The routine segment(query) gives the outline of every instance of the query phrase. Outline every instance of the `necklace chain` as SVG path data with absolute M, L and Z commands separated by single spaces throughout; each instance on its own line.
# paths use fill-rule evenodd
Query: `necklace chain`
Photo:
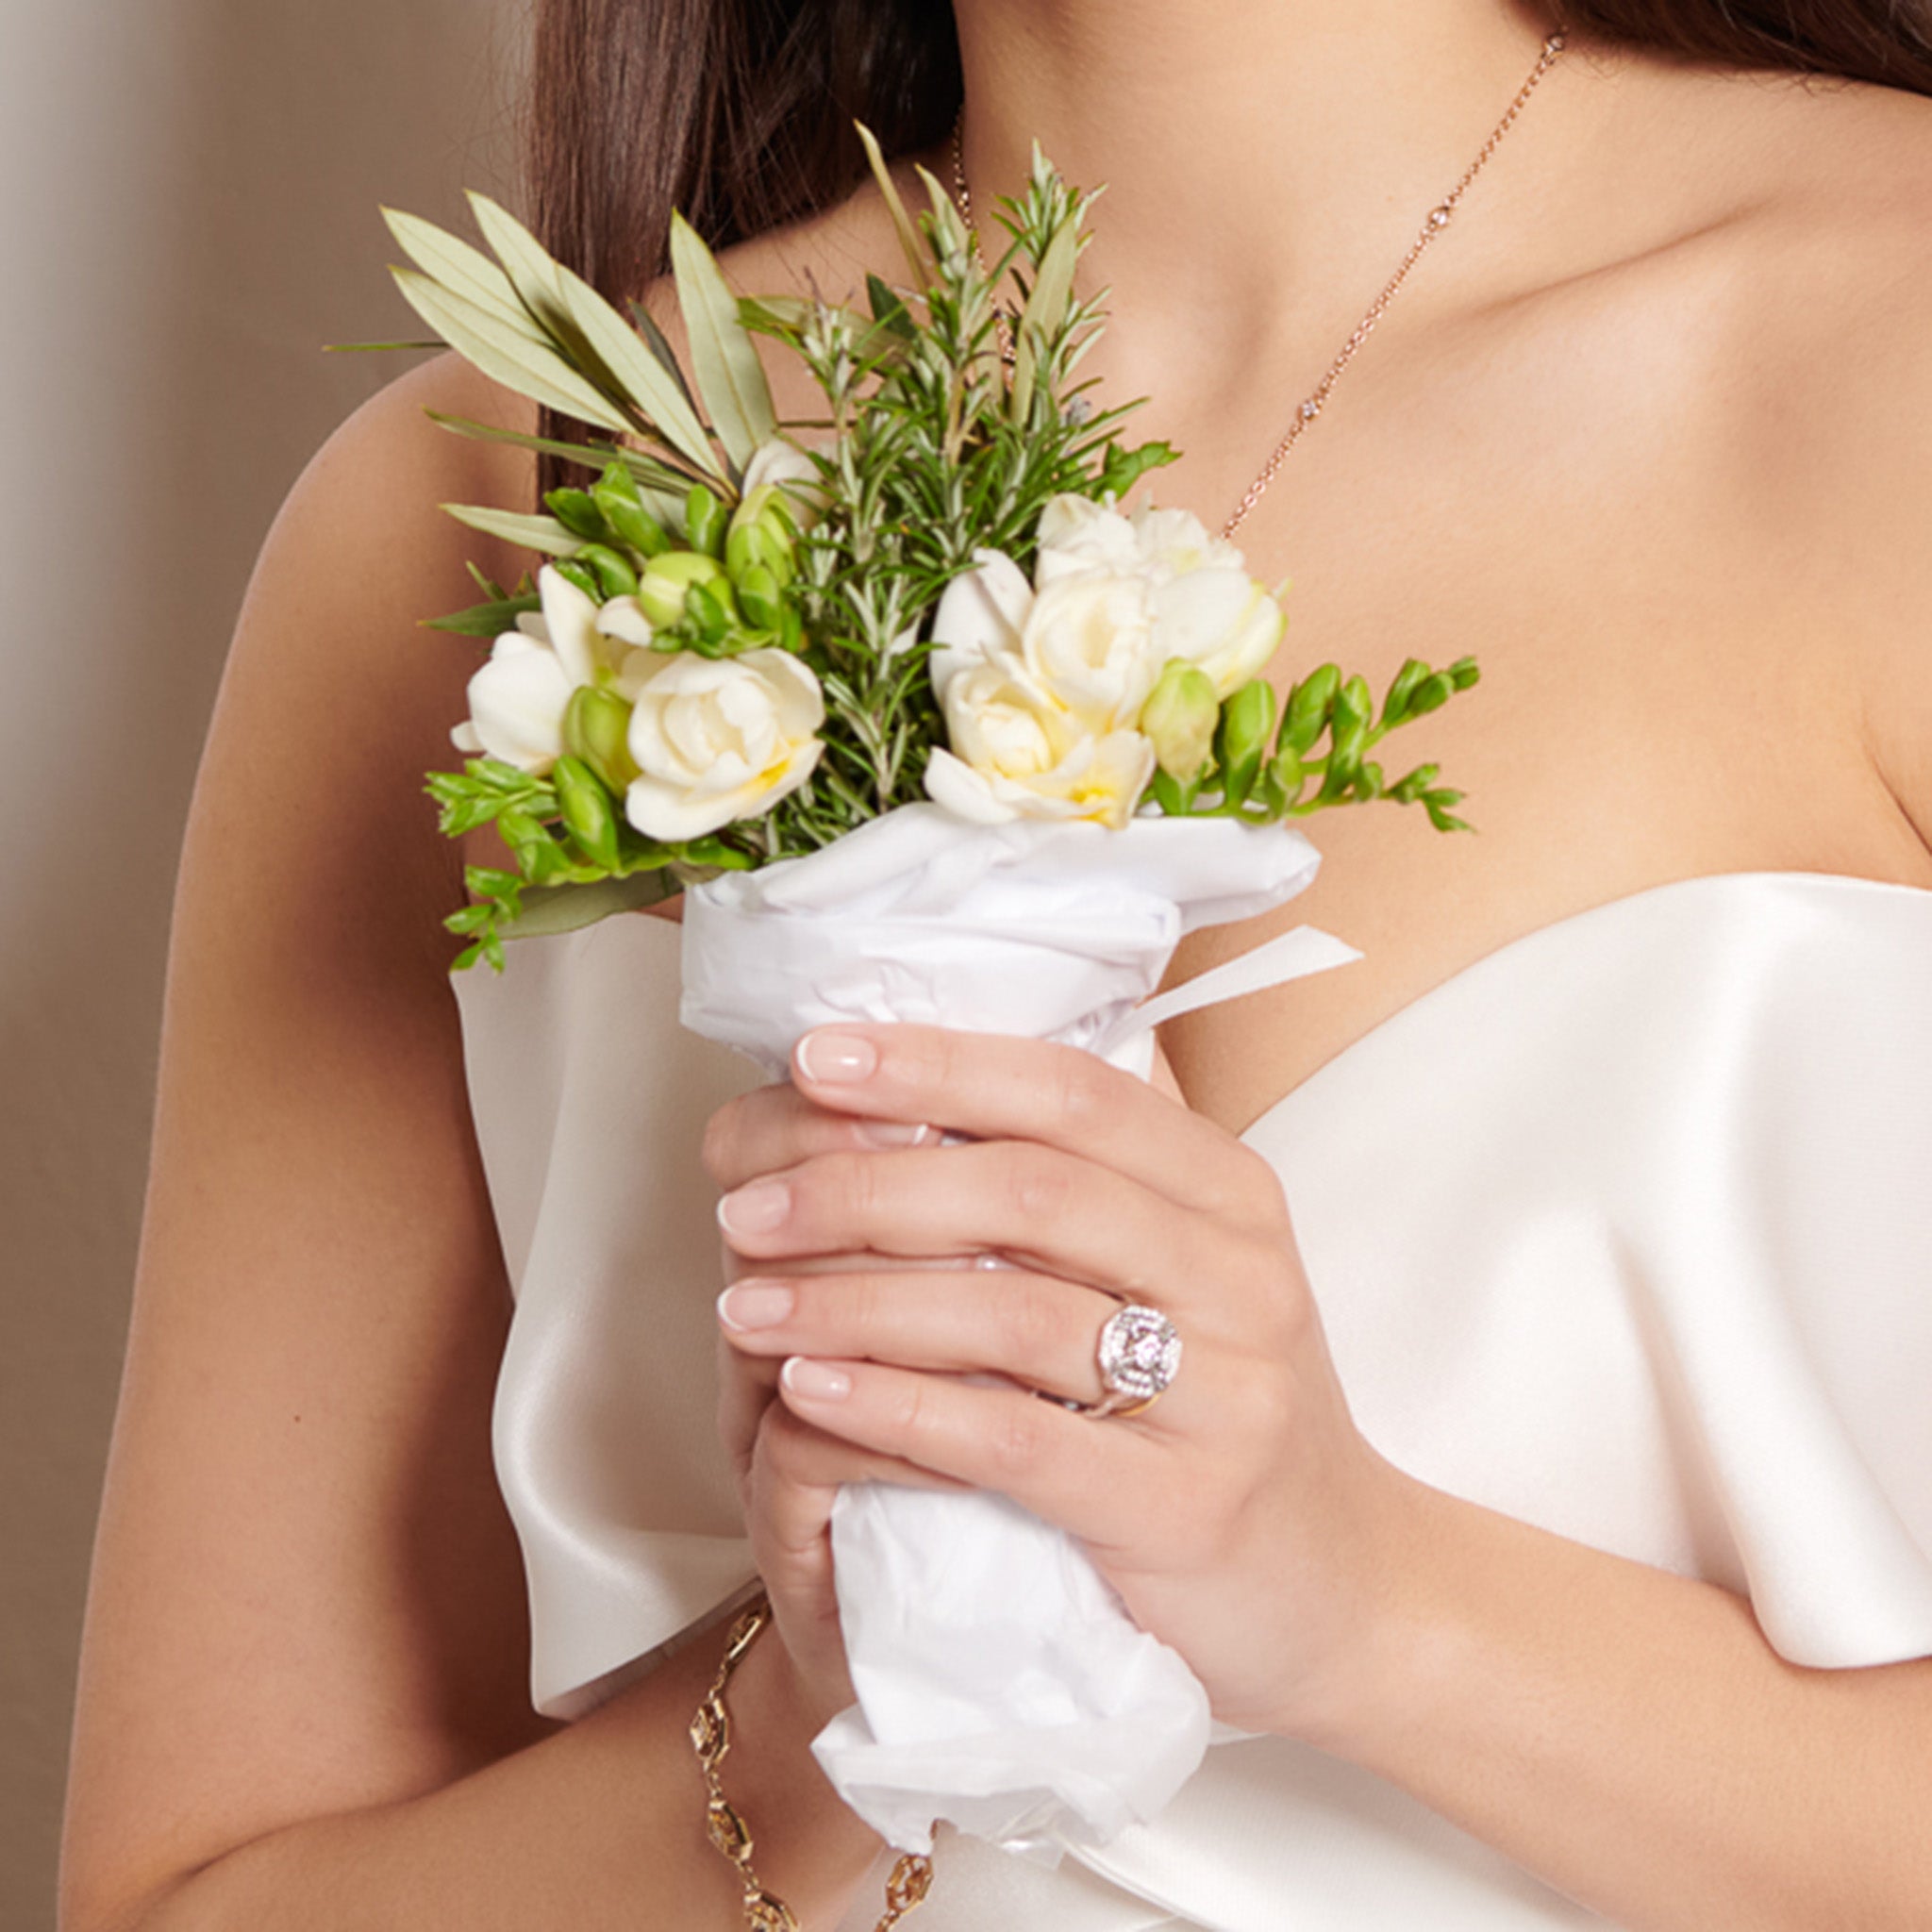
M 1368 340 L 1430 245 L 1448 229 L 1465 195 L 1521 116 L 1536 90 L 1563 54 L 1567 41 L 1560 29 L 1546 38 L 1535 66 L 1469 166 L 1448 193 L 1430 209 L 1408 250 L 1313 389 L 1295 410 L 1286 430 L 1223 527 L 1222 536 L 1230 538 L 1258 502 L 1291 450 L 1320 417 L 1335 386 Z M 972 194 L 963 165 L 963 106 L 953 128 L 952 146 L 956 195 L 983 275 L 988 272 L 974 223 Z M 1005 307 L 995 307 L 1000 355 L 1008 365 L 1015 359 L 1010 324 Z

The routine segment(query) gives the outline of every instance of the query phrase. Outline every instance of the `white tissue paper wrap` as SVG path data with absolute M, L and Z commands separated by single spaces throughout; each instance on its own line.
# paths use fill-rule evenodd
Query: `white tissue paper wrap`
M 1299 833 L 1219 820 L 1137 819 L 1119 831 L 1078 820 L 970 825 L 934 805 L 910 805 L 861 827 L 815 856 L 707 882 L 686 897 L 681 1021 L 698 1034 L 739 1048 L 778 1077 L 805 1031 L 837 1022 L 916 1022 L 1078 1044 L 1144 1077 L 1152 1068 L 1154 1024 L 1175 1014 L 1342 963 L 1357 956 L 1330 936 L 1299 927 L 1161 997 L 1154 994 L 1179 941 L 1190 930 L 1269 912 L 1310 883 L 1320 857 Z M 935 1821 L 1052 1863 L 1067 1846 L 1097 1846 L 1158 1812 L 1200 1764 L 1212 1729 L 1205 1692 L 1180 1657 L 1137 1626 L 1076 1542 L 998 1495 L 938 1493 L 868 1482 L 841 1491 L 831 1521 L 840 1608 L 857 1702 L 815 1740 L 816 1756 L 845 1801 L 898 1850 L 928 1851 Z

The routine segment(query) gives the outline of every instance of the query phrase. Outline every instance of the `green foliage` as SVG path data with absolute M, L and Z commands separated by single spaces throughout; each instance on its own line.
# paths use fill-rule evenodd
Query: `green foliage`
M 1036 149 L 1025 191 L 993 208 L 1004 240 L 987 265 L 942 185 L 921 170 L 927 207 L 907 208 L 871 135 L 860 130 L 908 270 L 904 284 L 869 275 L 862 311 L 810 295 L 736 296 L 696 232 L 673 221 L 675 286 L 691 350 L 688 375 L 648 310 L 631 303 L 628 322 L 485 196 L 471 201 L 492 257 L 410 215 L 388 216 L 414 268 L 395 271 L 403 293 L 445 340 L 493 377 L 597 432 L 577 443 L 435 415 L 444 428 L 567 458 L 590 479 L 548 491 L 541 515 L 447 505 L 468 525 L 540 554 L 595 603 L 635 597 L 656 649 L 718 658 L 766 647 L 797 653 L 817 675 L 827 704 L 823 753 L 810 779 L 764 816 L 675 846 L 642 840 L 624 815 L 629 703 L 603 685 L 578 691 L 565 721 L 566 755 L 541 779 L 488 758 L 428 780 L 450 837 L 494 824 L 514 869 L 469 868 L 472 901 L 447 922 L 468 943 L 458 964 L 502 963 L 505 939 L 565 929 L 704 877 L 808 852 L 923 794 L 926 756 L 947 734 L 929 681 L 927 619 L 943 590 L 987 546 L 1031 572 L 1041 509 L 1058 493 L 1115 501 L 1178 453 L 1163 441 L 1128 445 L 1122 425 L 1138 403 L 1097 411 L 1078 369 L 1104 326 L 1099 304 L 1074 291 L 1092 194 L 1070 189 Z M 1411 659 L 1376 707 L 1366 681 L 1325 664 L 1295 686 L 1284 705 L 1257 679 L 1215 708 L 1211 686 L 1164 682 L 1152 801 L 1164 812 L 1270 823 L 1379 797 L 1422 806 L 1439 829 L 1466 829 L 1433 764 L 1390 781 L 1371 755 L 1386 737 L 1476 682 L 1471 659 L 1440 671 Z M 792 425 L 817 486 L 744 491 L 747 468 L 780 429 L 754 338 L 774 340 L 803 361 L 824 399 L 824 417 Z M 473 570 L 485 601 L 431 627 L 491 639 L 541 607 L 527 575 L 509 591 Z M 1006 364 L 996 291 L 1019 289 Z
M 1441 832 L 1472 829 L 1453 809 L 1465 794 L 1437 784 L 1441 770 L 1433 763 L 1420 765 L 1391 783 L 1368 755 L 1391 732 L 1426 715 L 1480 680 L 1474 658 L 1464 658 L 1439 672 L 1418 659 L 1406 660 L 1387 691 L 1378 716 L 1366 679 L 1344 676 L 1334 663 L 1321 666 L 1293 687 L 1275 728 L 1274 692 L 1260 679 L 1240 689 L 1223 705 L 1213 759 L 1187 783 L 1158 772 L 1151 792 L 1163 812 L 1173 816 L 1235 817 L 1265 824 L 1379 798 L 1423 806 L 1432 824 Z
M 482 961 L 501 972 L 505 940 L 565 930 L 630 907 L 647 905 L 723 871 L 747 869 L 754 861 L 748 853 L 714 836 L 667 844 L 641 839 L 623 817 L 621 800 L 585 759 L 566 756 L 548 777 L 537 777 L 494 758 L 471 759 L 460 774 L 431 773 L 425 789 L 440 807 L 440 830 L 454 839 L 492 824 L 510 853 L 515 869 L 467 866 L 464 882 L 473 899 L 443 921 L 447 930 L 470 941 L 454 963 L 459 971 Z
M 1095 413 L 1073 374 L 1103 325 L 1096 304 L 1074 300 L 1071 284 L 1091 197 L 1070 189 L 1037 152 L 1025 194 L 997 204 L 1007 243 L 983 270 L 945 192 L 927 178 L 928 208 L 912 215 L 879 160 L 874 165 L 912 279 L 899 290 L 872 275 L 866 313 L 819 300 L 741 304 L 746 324 L 800 355 L 826 399 L 831 442 L 811 452 L 829 507 L 798 541 L 805 656 L 823 682 L 832 712 L 824 758 L 810 785 L 776 808 L 776 852 L 813 850 L 868 819 L 922 797 L 925 752 L 945 736 L 926 668 L 932 645 L 917 635 L 943 589 L 987 545 L 1030 567 L 1041 510 L 1058 492 L 1105 499 L 1175 455 L 1166 444 L 1123 447 L 1119 427 L 1135 405 Z M 994 291 L 1009 271 L 1024 295 L 1012 371 L 1001 364 Z

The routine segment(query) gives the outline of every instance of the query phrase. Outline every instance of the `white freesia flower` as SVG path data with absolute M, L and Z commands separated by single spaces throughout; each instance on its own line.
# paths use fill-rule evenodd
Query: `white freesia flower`
M 1054 578 L 1037 591 L 1020 632 L 1020 655 L 1029 674 L 1053 699 L 1070 711 L 1089 732 L 1101 736 L 1132 726 L 1153 688 L 1167 655 L 1161 652 L 1148 587 L 1140 575 L 1091 568 Z
M 517 628 L 496 639 L 491 657 L 468 683 L 471 717 L 451 733 L 456 747 L 469 755 L 487 755 L 537 775 L 547 772 L 562 753 L 562 720 L 574 690 L 581 684 L 607 685 L 630 698 L 658 658 L 649 649 L 652 628 L 635 598 L 622 597 L 600 607 L 550 566 L 538 573 L 541 612 L 521 615 Z
M 1000 823 L 1021 818 L 1086 818 L 1118 827 L 1125 824 L 1154 774 L 1154 754 L 1147 739 L 1131 729 L 1093 733 L 1030 678 L 1017 658 L 1004 654 L 960 673 L 949 683 L 944 704 L 952 750 L 934 749 L 924 778 L 928 795 L 958 816 L 974 823 Z
M 1139 562 L 1162 581 L 1203 569 L 1233 569 L 1246 573 L 1243 554 L 1230 541 L 1213 534 L 1191 511 L 1148 504 L 1137 508 L 1129 518 Z
M 467 756 L 486 755 L 536 775 L 547 772 L 562 752 L 561 724 L 575 685 L 555 653 L 543 642 L 513 629 L 495 640 L 490 658 L 468 682 L 470 719 L 451 731 L 453 744 Z
M 1121 573 L 1139 571 L 1144 564 L 1134 523 L 1110 507 L 1069 492 L 1051 497 L 1042 509 L 1039 529 L 1036 580 L 1042 586 L 1072 571 L 1096 567 Z
M 1224 698 L 1262 674 L 1285 635 L 1287 618 L 1280 604 L 1266 587 L 1248 575 L 1244 567 L 1208 565 L 1173 577 L 1152 590 L 1157 648 L 1163 662 L 1175 658 L 1196 665 L 1212 680 L 1218 697 Z
M 932 622 L 935 647 L 928 660 L 934 692 L 943 705 L 952 677 L 1001 655 L 1018 655 L 1021 630 L 1035 598 L 1024 573 L 1004 553 L 983 546 L 974 551 L 974 567 L 954 578 L 942 592 Z
M 1150 692 L 1164 660 L 1158 652 L 1154 609 L 1142 576 L 1091 567 L 1074 570 L 1042 584 L 1037 592 L 1012 559 L 995 550 L 976 550 L 975 564 L 948 585 L 935 612 L 930 672 L 935 693 L 943 705 L 957 676 L 1004 659 L 1017 660 L 1050 699 L 1075 714 L 1090 730 L 1103 734 L 1130 725 Z
M 1036 581 L 1041 587 L 1091 569 L 1139 575 L 1153 596 L 1157 656 L 1161 665 L 1174 657 L 1197 665 L 1210 677 L 1222 698 L 1262 673 L 1285 634 L 1286 617 L 1274 594 L 1250 575 L 1241 551 L 1184 508 L 1144 506 L 1128 514 L 1072 494 L 1051 498 L 1041 514 Z
M 760 649 L 714 659 L 689 653 L 658 657 L 636 693 L 627 747 L 641 774 L 627 788 L 625 816 L 644 836 L 668 842 L 697 838 L 736 821 L 758 815 L 806 782 L 823 751 L 824 696 L 816 676 L 794 654 L 777 649 Z

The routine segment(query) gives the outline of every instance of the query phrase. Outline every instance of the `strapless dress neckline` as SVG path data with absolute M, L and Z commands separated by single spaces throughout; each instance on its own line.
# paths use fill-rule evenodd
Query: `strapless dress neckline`
M 1644 887 L 1548 921 L 1491 948 L 1410 998 L 1336 1052 L 1302 1080 L 1270 1103 L 1241 1134 L 1242 1141 L 1266 1132 L 1269 1119 L 1293 1106 L 1326 1078 L 1343 1078 L 1339 1072 L 1358 1049 L 1375 1050 L 1378 1038 L 1387 1028 L 1406 1031 L 1430 1024 L 1438 1004 L 1448 1005 L 1462 997 L 1465 982 L 1480 982 L 1516 971 L 1519 955 L 1537 957 L 1556 953 L 1588 936 L 1590 930 L 1630 918 L 1652 918 L 1654 905 L 1667 906 L 1674 917 L 1687 902 L 1692 911 L 1703 899 L 1750 901 L 1758 888 L 1779 895 L 1788 887 L 1804 895 L 1816 894 L 1815 908 L 1824 912 L 1834 896 L 1873 894 L 1932 907 L 1932 889 L 1838 873 L 1761 869 L 1691 874 Z
M 1748 1595 L 1770 1642 L 1795 1663 L 1837 1669 L 1932 1654 L 1932 891 L 1834 874 L 1735 872 L 1669 882 L 1560 919 L 1493 950 L 1387 1017 L 1270 1107 L 1242 1135 L 1281 1174 L 1342 1383 L 1367 1439 L 1419 1478 L 1560 1534 Z M 695 1147 L 705 1115 L 757 1074 L 676 1026 L 676 928 L 624 918 L 513 948 L 506 975 L 458 980 L 476 1124 L 518 1302 L 498 1388 L 494 1452 L 529 1574 L 536 1704 L 570 1717 L 608 1695 L 748 1580 L 733 1493 L 711 1433 L 715 1225 Z M 1054 1874 L 948 1840 L 924 1932 L 1138 1932 L 1157 1926 L 1215 1932 L 1500 1932 L 1601 1923 L 1382 1781 L 1291 1741 L 1224 1744 L 1160 1820 Z

